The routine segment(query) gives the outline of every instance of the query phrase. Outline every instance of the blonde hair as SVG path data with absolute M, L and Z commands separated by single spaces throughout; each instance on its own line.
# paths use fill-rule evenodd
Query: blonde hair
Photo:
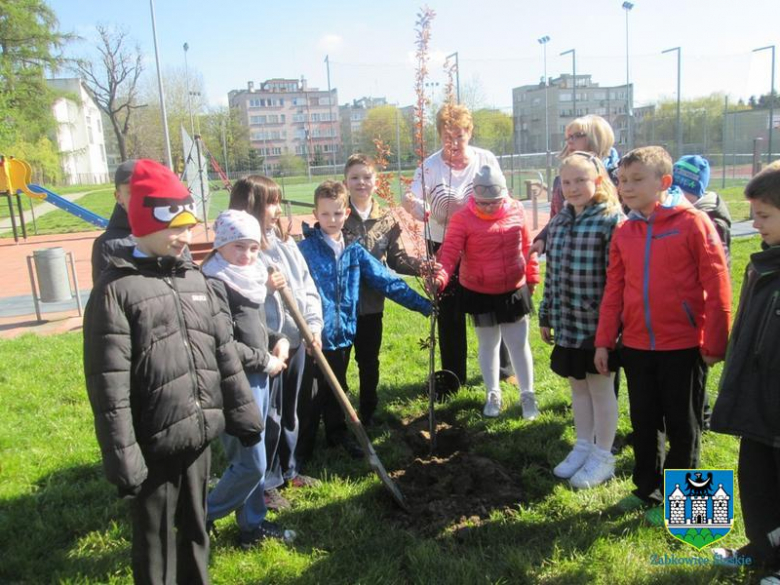
M 376 174 L 376 164 L 373 158 L 362 153 L 354 153 L 348 157 L 344 167 L 344 176 L 346 178 L 349 171 L 352 166 L 363 165 L 370 169 L 372 174 Z
M 619 162 L 619 168 L 625 168 L 637 162 L 645 165 L 656 173 L 659 178 L 665 175 L 672 175 L 673 169 L 673 164 L 672 159 L 668 152 L 663 148 L 659 146 L 647 146 L 634 149 L 622 157 Z
M 602 159 L 607 157 L 615 141 L 614 133 L 610 125 L 603 117 L 596 115 L 587 115 L 575 119 L 566 126 L 565 133 L 567 135 L 574 133 L 581 133 L 585 134 L 588 140 L 587 151 L 592 153 Z M 557 156 L 562 159 L 566 157 L 568 146 L 566 142 Z
M 346 186 L 341 181 L 326 180 L 315 189 L 314 200 L 315 208 L 320 200 L 324 199 L 328 199 L 336 201 L 346 208 L 349 200 Z
M 470 133 L 473 132 L 473 120 L 472 115 L 468 108 L 464 105 L 447 103 L 440 108 L 436 116 L 436 126 L 438 135 L 441 137 L 446 127 L 450 129 L 459 128 L 464 130 Z
M 596 182 L 596 188 L 592 201 L 596 204 L 605 203 L 604 215 L 611 214 L 621 211 L 621 207 L 616 188 L 610 178 L 607 170 L 602 161 L 595 155 L 591 153 L 582 151 L 575 151 L 562 160 L 559 171 L 568 166 L 587 169 L 596 171 L 596 176 L 601 179 Z

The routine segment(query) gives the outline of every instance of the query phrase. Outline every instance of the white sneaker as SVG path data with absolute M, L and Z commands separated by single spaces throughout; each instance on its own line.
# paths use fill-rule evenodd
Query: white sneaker
M 592 449 L 592 444 L 585 441 L 578 440 L 571 451 L 562 462 L 557 465 L 553 470 L 553 474 L 557 477 L 563 479 L 568 479 L 575 475 L 580 468 L 584 465 L 590 454 Z
M 539 416 L 539 412 L 534 392 L 523 391 L 525 392 L 521 392 L 520 400 L 522 408 L 523 418 L 527 420 L 534 420 Z
M 489 392 L 487 400 L 483 409 L 483 415 L 486 417 L 494 418 L 499 416 L 501 408 L 501 397 L 498 393 L 494 392 Z
M 615 458 L 611 453 L 594 446 L 588 458 L 582 467 L 570 478 L 570 483 L 574 488 L 581 489 L 585 489 L 594 487 L 604 482 L 613 477 L 615 469 Z

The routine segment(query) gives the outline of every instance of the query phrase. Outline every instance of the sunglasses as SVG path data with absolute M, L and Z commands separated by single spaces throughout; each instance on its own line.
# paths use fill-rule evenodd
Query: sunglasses
M 577 139 L 587 137 L 587 134 L 583 132 L 578 132 L 573 134 L 566 136 L 565 140 L 568 142 L 572 142 Z
M 473 187 L 475 195 L 478 197 L 500 197 L 504 189 L 501 185 L 474 185 Z

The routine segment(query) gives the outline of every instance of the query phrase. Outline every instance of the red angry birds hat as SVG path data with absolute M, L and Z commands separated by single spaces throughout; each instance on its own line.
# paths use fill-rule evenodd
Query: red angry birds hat
M 128 216 L 132 233 L 135 237 L 142 237 L 169 228 L 191 226 L 198 223 L 194 208 L 194 201 L 188 190 L 173 172 L 166 167 L 152 160 L 141 159 L 136 161 L 130 181 L 130 202 L 128 206 Z

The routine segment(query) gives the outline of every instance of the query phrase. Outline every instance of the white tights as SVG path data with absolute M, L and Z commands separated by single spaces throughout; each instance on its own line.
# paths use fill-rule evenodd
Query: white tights
M 618 406 L 613 387 L 614 372 L 608 376 L 587 373 L 585 380 L 579 380 L 569 377 L 572 393 L 572 403 L 575 428 L 578 441 L 584 441 L 590 444 L 595 440 L 597 446 L 606 451 L 610 451 L 615 437 L 618 418 Z
M 531 350 L 529 342 L 529 319 L 527 315 L 522 319 L 513 323 L 503 323 L 492 326 L 483 326 L 475 327 L 476 334 L 478 339 L 478 360 L 485 384 L 488 392 L 494 392 L 500 395 L 499 374 L 499 349 L 502 339 L 507 348 L 513 368 L 518 380 L 521 392 L 528 392 L 533 393 L 533 367 Z

